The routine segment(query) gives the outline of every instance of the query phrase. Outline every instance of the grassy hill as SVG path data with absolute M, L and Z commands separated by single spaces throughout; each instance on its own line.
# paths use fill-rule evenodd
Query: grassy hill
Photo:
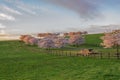
M 101 59 L 82 57 L 78 57 L 60 56 L 56 56 L 50 55 L 45 53 L 45 51 L 40 49 L 36 46 L 31 46 L 25 45 L 25 44 L 18 41 L 1 41 L 0 44 L 0 80 L 119 80 L 120 78 L 120 60 L 114 59 Z M 108 52 L 114 51 L 114 49 L 104 49 L 98 44 L 102 41 L 98 38 L 103 35 L 101 34 L 94 34 L 90 35 L 86 35 L 86 42 L 85 44 L 78 47 L 78 49 L 85 48 L 92 48 L 99 51 Z M 70 47 L 74 49 L 76 48 L 74 47 Z

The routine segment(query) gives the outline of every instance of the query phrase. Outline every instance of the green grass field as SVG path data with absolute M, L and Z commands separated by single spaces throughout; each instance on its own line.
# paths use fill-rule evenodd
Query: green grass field
M 58 56 L 47 54 L 45 52 L 45 51 L 40 49 L 36 46 L 29 46 L 24 44 L 24 43 L 17 41 L 1 41 L 0 44 L 0 80 L 120 80 L 120 60 L 116 59 L 103 59 L 97 58 L 80 57 Z M 110 52 L 115 52 L 115 49 L 105 49 L 103 48 L 99 45 L 101 41 L 99 38 L 103 34 L 96 34 L 92 35 L 87 35 L 86 38 L 86 42 L 85 44 L 80 46 L 76 49 L 77 48 L 69 46 L 63 49 L 65 50 L 69 50 L 69 48 L 73 50 L 76 50 L 84 48 L 92 48 L 98 51 L 101 51 L 105 53 Z

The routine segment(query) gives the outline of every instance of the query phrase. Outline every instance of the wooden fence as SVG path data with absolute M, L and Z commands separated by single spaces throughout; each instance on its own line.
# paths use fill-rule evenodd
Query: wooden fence
M 66 51 L 60 50 L 62 51 L 58 50 L 45 50 L 45 53 L 52 55 L 59 56 L 69 56 L 74 57 L 81 56 L 86 57 L 99 58 L 101 59 L 106 58 L 111 59 L 111 58 L 115 59 L 113 58 L 120 59 L 120 52 L 119 54 L 117 53 L 102 53 L 104 52 L 94 53 L 87 56 L 81 55 L 80 56 L 79 52 Z
M 65 56 L 76 57 L 80 56 L 85 57 L 98 58 L 102 59 L 106 58 L 110 59 L 114 58 L 113 59 L 117 58 L 115 59 L 120 59 L 120 53 L 102 53 L 104 52 L 94 53 L 93 54 L 86 56 L 82 55 L 78 55 L 79 53 L 79 51 L 74 51 L 70 50 L 72 51 L 68 50 L 68 51 L 63 50 L 59 50 L 47 49 L 38 49 L 40 50 L 32 49 L 30 47 L 30 49 L 26 47 L 24 48 L 34 52 L 43 53 L 57 56 Z M 24 47 L 23 45 L 22 47 Z

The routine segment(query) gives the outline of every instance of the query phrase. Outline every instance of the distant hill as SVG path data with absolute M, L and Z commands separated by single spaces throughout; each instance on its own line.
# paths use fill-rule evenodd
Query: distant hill
M 19 36 L 17 35 L 13 35 L 3 34 L 5 35 L 1 34 L 0 35 L 0 41 L 9 40 L 18 40 L 19 38 Z
M 98 33 L 111 32 L 109 31 L 120 29 L 120 25 L 106 25 L 102 26 L 101 24 L 101 26 L 95 25 L 91 25 L 90 27 L 85 29 L 88 33 L 95 33 L 93 34 Z

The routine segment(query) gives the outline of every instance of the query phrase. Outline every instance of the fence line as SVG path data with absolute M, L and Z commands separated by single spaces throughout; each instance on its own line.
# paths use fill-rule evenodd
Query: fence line
M 74 57 L 75 56 L 77 57 L 78 56 L 88 57 L 89 58 L 89 57 L 92 57 L 92 58 L 100 58 L 100 59 L 103 59 L 103 58 L 108 58 L 108 59 L 111 59 L 112 58 L 120 59 L 120 53 L 116 53 L 116 54 L 115 53 L 113 54 L 113 53 L 102 53 L 101 51 L 100 53 L 97 53 L 96 54 L 94 53 L 94 54 L 88 55 L 88 56 L 80 55 L 79 52 L 75 52 L 73 53 L 73 51 L 64 51 L 64 50 L 61 50 L 61 51 L 60 50 L 51 50 L 51 49 L 46 50 L 46 49 L 39 49 L 39 52 L 42 52 L 43 53 L 43 52 L 47 54 L 50 54 L 50 55 L 55 55 L 55 56 L 70 56 L 70 57 Z M 31 50 L 32 49 L 26 48 L 27 49 Z M 34 50 L 31 51 L 35 52 Z M 79 54 L 79 55 L 78 55 Z
M 90 58 L 88 57 L 96 58 L 100 58 L 101 59 L 106 58 L 110 59 L 113 58 L 120 59 L 120 54 L 106 53 L 101 53 L 103 52 L 98 53 L 94 53 L 87 56 L 82 55 L 80 54 L 78 55 L 79 52 L 66 51 L 62 50 L 61 51 L 59 50 L 45 50 L 46 53 L 49 54 L 57 56 L 68 56 L 72 57 L 77 56 L 75 57 L 81 56 L 86 57 Z

